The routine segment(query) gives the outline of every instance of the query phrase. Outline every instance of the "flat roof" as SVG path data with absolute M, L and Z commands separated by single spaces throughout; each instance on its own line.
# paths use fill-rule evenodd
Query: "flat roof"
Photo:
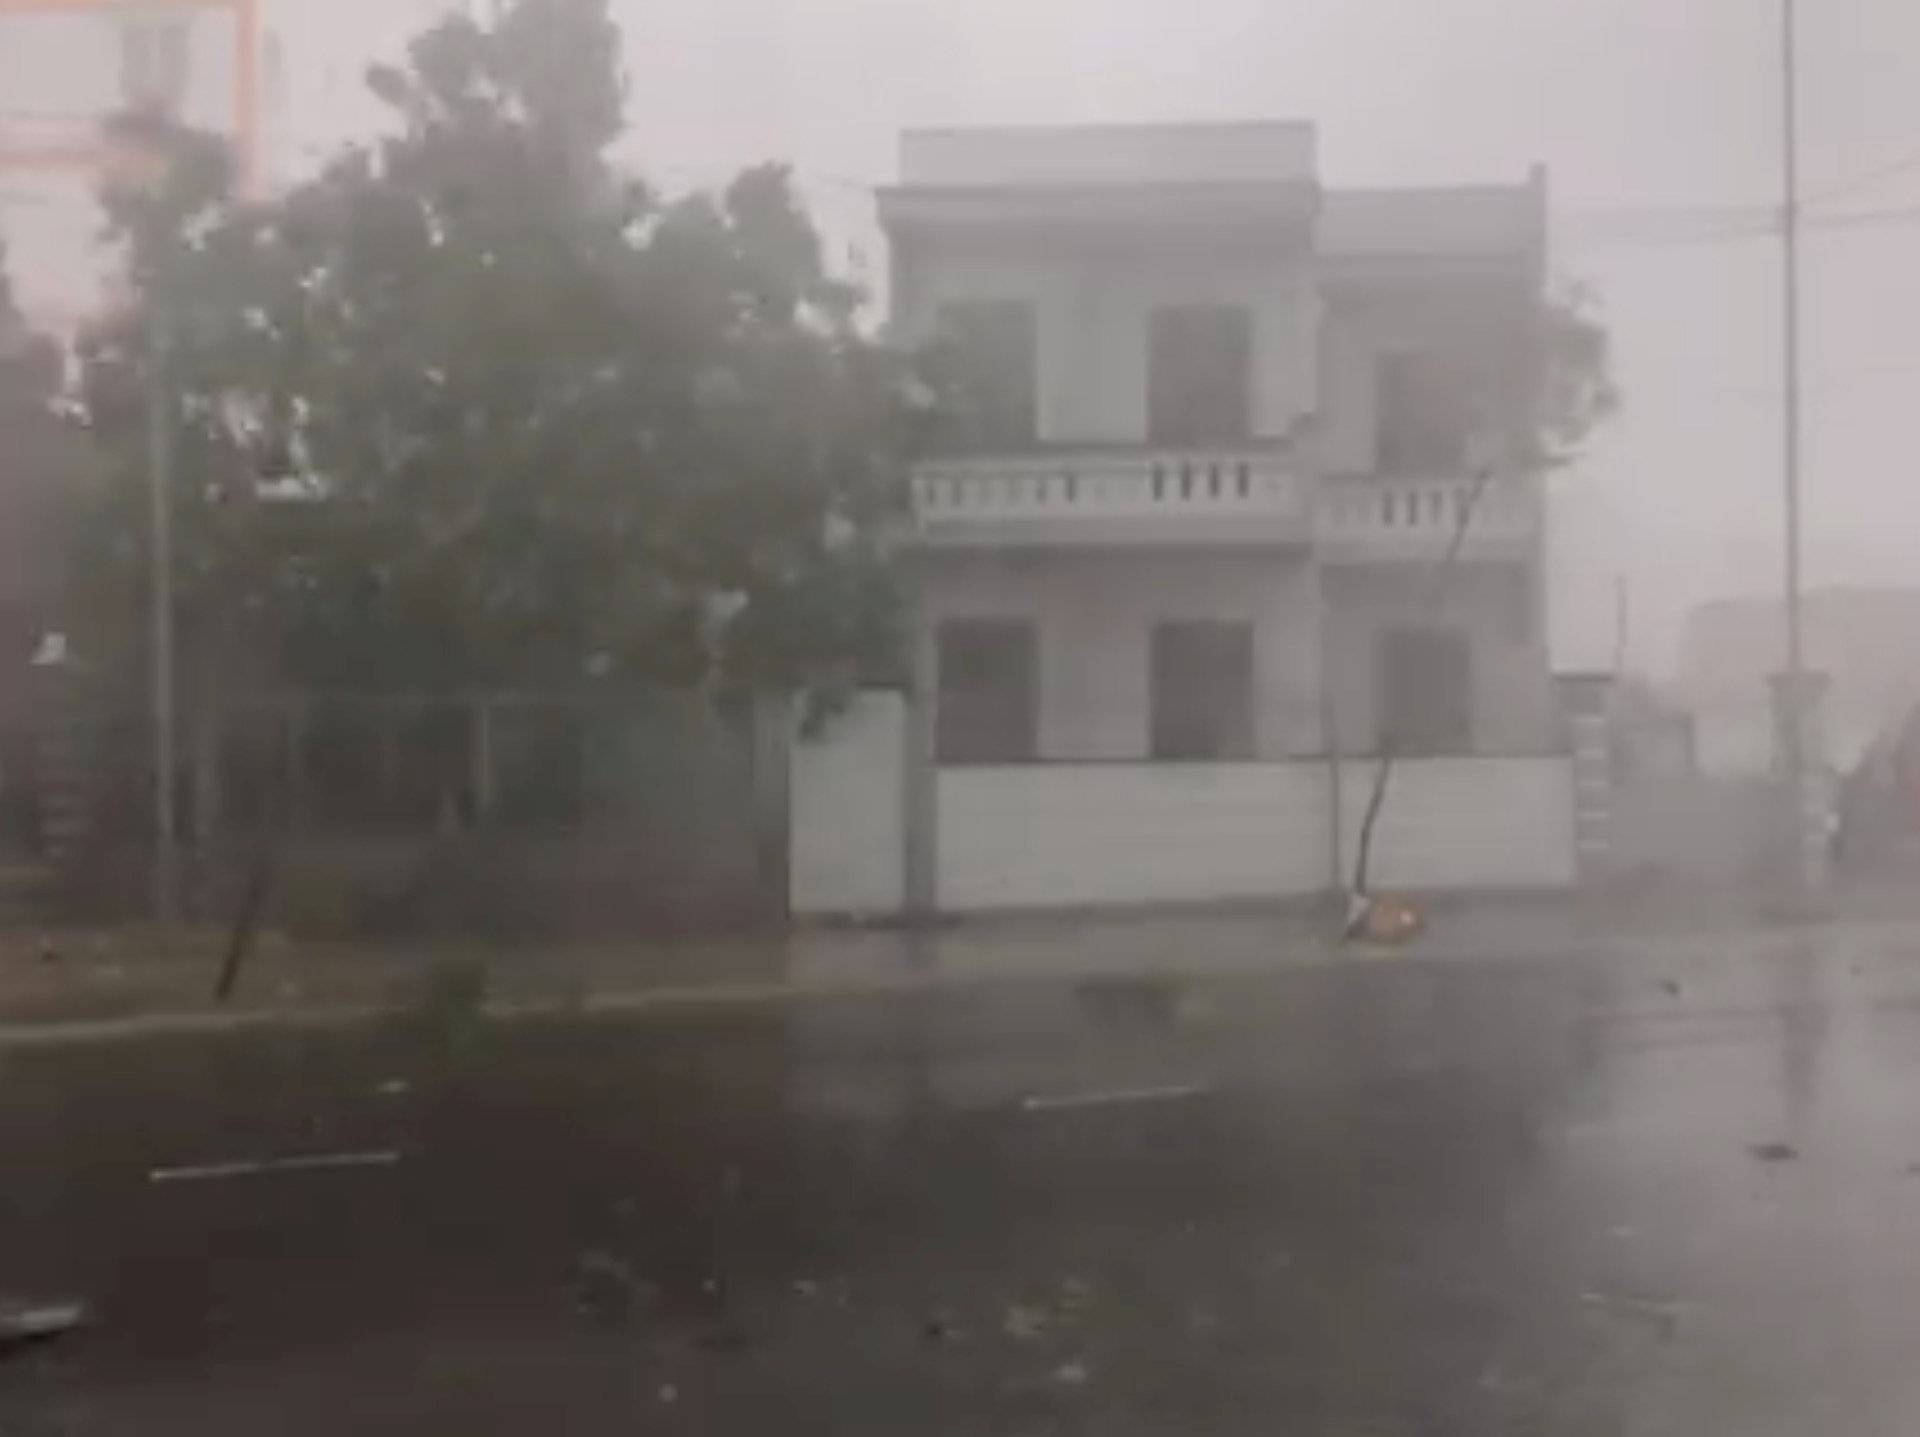
M 1066 126 L 1019 126 L 909 129 L 900 137 L 900 175 L 904 188 L 935 188 L 1187 184 L 1298 183 L 1315 178 L 1315 128 L 1305 121 L 1251 121 L 1230 123 Z

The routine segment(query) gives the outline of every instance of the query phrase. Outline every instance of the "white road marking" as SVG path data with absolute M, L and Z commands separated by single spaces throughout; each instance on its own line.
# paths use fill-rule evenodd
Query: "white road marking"
M 1145 1088 L 1116 1089 L 1050 1096 L 1030 1095 L 1021 1099 L 1020 1108 L 1028 1112 L 1056 1111 L 1138 1103 L 1172 1101 L 1204 1095 L 1210 1091 L 1210 1086 L 1202 1083 Z
M 299 1155 L 280 1158 L 247 1159 L 205 1164 L 152 1168 L 148 1174 L 148 1181 L 155 1184 L 216 1180 L 276 1172 L 310 1171 L 394 1166 L 400 1161 L 401 1155 L 397 1150 L 386 1149 Z

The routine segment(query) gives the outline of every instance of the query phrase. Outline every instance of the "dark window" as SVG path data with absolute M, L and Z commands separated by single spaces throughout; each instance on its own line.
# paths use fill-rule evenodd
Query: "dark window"
M 121 98 L 130 109 L 176 115 L 184 99 L 189 79 L 189 34 L 185 21 L 168 18 L 136 17 L 126 22 L 120 36 Z
M 1151 752 L 1156 760 L 1219 760 L 1251 758 L 1253 752 L 1252 713 L 1252 625 L 1242 622 L 1162 622 L 1153 629 L 1151 659 Z
M 1033 305 L 1019 301 L 967 301 L 941 305 L 938 315 L 936 349 L 945 371 L 948 411 L 945 439 L 950 448 L 980 450 L 1030 447 L 1036 440 L 1036 323 Z
M 936 745 L 939 761 L 950 763 L 1020 762 L 1034 759 L 1037 750 L 1036 645 L 1034 626 L 1024 620 L 945 620 L 938 629 L 938 699 Z
M 1472 751 L 1472 689 L 1470 644 L 1463 634 L 1441 629 L 1407 629 L 1387 632 L 1380 638 L 1378 688 L 1381 741 L 1395 752 L 1413 754 L 1458 754 Z
M 1457 471 L 1465 465 L 1473 422 L 1467 387 L 1457 369 L 1428 351 L 1382 355 L 1377 369 L 1378 435 L 1379 468 L 1386 473 L 1438 472 Z
M 1251 324 L 1247 309 L 1235 306 L 1177 306 L 1155 309 L 1150 319 L 1148 365 L 1148 428 L 1150 442 L 1169 446 L 1243 442 L 1250 431 Z

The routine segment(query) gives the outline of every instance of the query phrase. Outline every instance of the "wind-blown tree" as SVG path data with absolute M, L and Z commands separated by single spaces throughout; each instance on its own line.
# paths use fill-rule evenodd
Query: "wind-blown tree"
M 1538 304 L 1528 343 L 1519 355 L 1521 371 L 1478 375 L 1486 393 L 1517 393 L 1527 398 L 1508 437 L 1513 448 L 1476 474 L 1467 501 L 1460 509 L 1444 549 L 1439 553 L 1422 601 L 1438 605 L 1443 599 L 1484 491 L 1503 462 L 1534 474 L 1548 473 L 1577 459 L 1581 444 L 1618 411 L 1621 397 L 1613 374 L 1610 335 L 1596 313 L 1593 295 L 1585 286 L 1570 282 L 1559 287 Z M 1390 737 L 1383 738 L 1357 837 L 1353 869 L 1348 885 L 1347 934 L 1356 937 L 1371 920 L 1370 869 L 1374 839 L 1397 757 Z
M 165 387 L 177 436 L 175 493 L 183 632 L 216 652 L 241 628 L 281 681 L 445 689 L 499 683 L 566 685 L 591 675 L 797 686 L 885 652 L 891 629 L 883 539 L 919 423 L 904 367 L 859 330 L 855 294 L 826 274 L 819 241 L 780 167 L 747 170 L 721 193 L 668 200 L 618 172 L 605 153 L 622 126 L 616 33 L 603 0 L 514 0 L 489 24 L 454 15 L 419 36 L 402 66 L 374 68 L 368 80 L 395 120 L 384 139 L 347 150 L 312 180 L 271 204 L 236 204 L 215 156 L 193 135 L 162 135 L 177 160 L 162 191 L 113 195 L 109 213 L 127 245 L 135 304 L 87 346 L 85 409 L 117 462 L 93 545 L 102 575 L 127 600 L 139 585 L 142 395 L 155 333 L 165 336 Z
M 0 685 L 10 690 L 17 672 L 52 619 L 61 577 L 58 561 L 58 519 L 65 493 L 78 476 L 82 456 L 72 426 L 54 410 L 62 381 L 59 345 L 30 326 L 14 299 L 4 243 L 0 245 L 0 676 Z M 0 712 L 8 708 L 8 694 L 0 694 Z

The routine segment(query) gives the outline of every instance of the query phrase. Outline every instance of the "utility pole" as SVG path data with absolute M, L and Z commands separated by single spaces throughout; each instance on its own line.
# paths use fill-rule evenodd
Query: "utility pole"
M 168 368 L 168 340 L 163 277 L 151 299 L 147 384 L 151 575 L 151 665 L 155 822 L 154 834 L 153 903 L 155 918 L 165 926 L 177 917 L 177 853 L 175 651 L 172 534 L 173 409 Z
M 1615 589 L 1615 628 L 1612 673 L 1617 683 L 1624 678 L 1629 650 L 1630 614 L 1630 595 L 1628 578 L 1624 573 L 1616 574 Z
M 1802 418 L 1800 372 L 1800 232 L 1796 0 L 1781 0 L 1782 139 L 1783 437 L 1784 619 L 1785 623 L 1784 720 L 1781 725 L 1794 874 L 1804 899 L 1814 897 L 1825 885 L 1824 846 L 1815 830 L 1816 811 L 1807 744 L 1808 699 L 1802 627 L 1801 500 Z

